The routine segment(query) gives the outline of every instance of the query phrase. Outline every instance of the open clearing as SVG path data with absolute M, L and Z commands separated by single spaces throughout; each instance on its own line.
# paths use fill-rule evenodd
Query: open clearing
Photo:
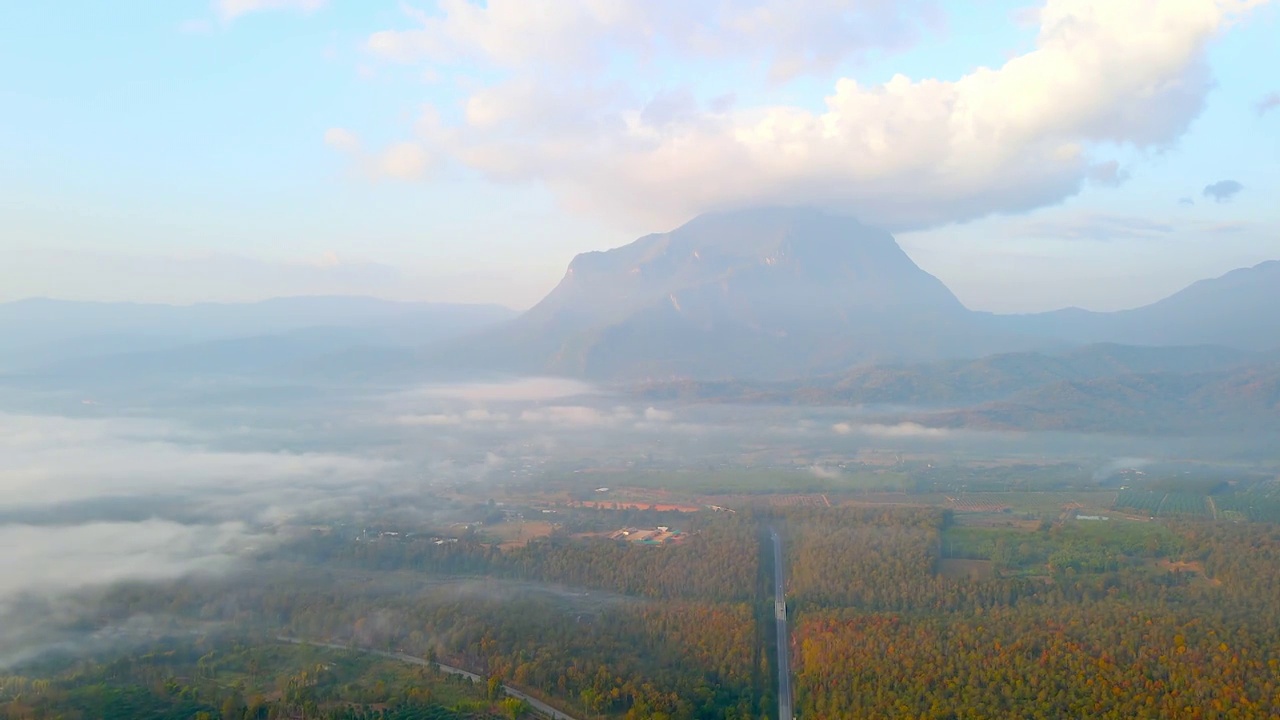
M 500 546 L 504 548 L 520 546 L 531 540 L 546 537 L 551 535 L 555 527 L 554 523 L 543 521 L 512 521 L 484 527 L 484 533 L 491 536 L 500 541 Z
M 985 580 L 994 577 L 994 562 L 987 560 L 957 559 L 940 559 L 938 563 L 938 573 L 946 578 L 957 579 Z

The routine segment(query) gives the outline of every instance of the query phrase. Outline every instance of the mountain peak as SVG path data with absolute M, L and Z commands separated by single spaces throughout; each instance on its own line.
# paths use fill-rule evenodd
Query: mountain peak
M 861 224 L 856 219 L 809 207 L 764 207 L 704 214 L 669 232 L 647 235 L 623 247 L 576 256 L 559 286 L 517 323 L 516 333 L 545 348 L 554 344 L 552 370 L 611 376 L 618 365 L 639 365 L 672 374 L 719 372 L 790 374 L 866 358 L 866 353 L 912 356 L 937 352 L 940 334 L 949 334 L 966 323 L 967 311 L 942 283 L 915 265 L 888 232 Z M 753 368 L 716 368 L 711 347 L 693 350 L 707 343 L 719 347 L 738 346 Z

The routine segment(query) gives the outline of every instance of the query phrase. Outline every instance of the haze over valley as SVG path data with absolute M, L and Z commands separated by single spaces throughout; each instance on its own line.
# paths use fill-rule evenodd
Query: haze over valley
M 846 1 L 492 0 L 344 3 L 321 0 L 195 0 L 178 3 L 13 3 L 3 8 L 0 241 L 0 720 L 722 720 L 1275 718 L 1280 699 L 1280 218 L 1277 4 L 1267 0 Z

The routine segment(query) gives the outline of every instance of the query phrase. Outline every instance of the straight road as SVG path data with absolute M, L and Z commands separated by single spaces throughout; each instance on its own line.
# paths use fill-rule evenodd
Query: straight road
M 777 645 L 778 686 L 779 720 L 794 720 L 791 679 L 785 586 L 785 568 L 783 562 L 782 542 L 776 529 L 770 528 L 774 551 L 775 583 L 775 613 Z
M 430 667 L 434 666 L 446 674 L 462 676 L 477 682 L 486 681 L 478 675 L 462 669 L 440 663 L 432 663 L 425 659 L 404 654 L 321 642 L 314 642 L 296 638 L 281 636 L 277 640 L 288 643 L 364 653 L 416 665 Z M 578 720 L 529 695 L 509 686 L 503 685 L 503 689 L 506 695 L 526 701 L 536 711 L 553 720 Z

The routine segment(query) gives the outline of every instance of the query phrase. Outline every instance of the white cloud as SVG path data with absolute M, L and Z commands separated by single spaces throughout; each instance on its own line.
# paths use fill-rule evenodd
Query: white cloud
M 644 420 L 652 422 L 670 422 L 675 416 L 673 412 L 658 409 L 653 407 L 648 407 L 644 413 Z
M 810 473 L 814 476 L 820 479 L 833 480 L 838 479 L 842 476 L 840 471 L 835 468 L 831 468 L 818 465 L 814 465 L 809 468 Z
M 486 62 L 500 79 L 471 93 L 460 121 L 447 122 L 431 111 L 420 139 L 437 152 L 497 180 L 544 183 L 572 207 L 600 213 L 622 212 L 673 223 L 705 210 L 763 203 L 819 203 L 854 212 L 866 221 L 901 230 L 1050 205 L 1079 191 L 1085 182 L 1116 185 L 1125 177 L 1117 163 L 1088 150 L 1101 143 L 1160 149 L 1175 142 L 1200 112 L 1211 84 L 1205 57 L 1207 44 L 1259 0 L 1048 0 L 1035 15 L 1040 28 L 1034 49 L 993 68 L 981 67 L 954 81 L 896 76 L 881 85 L 865 85 L 847 77 L 837 78 L 818 111 L 801 106 L 725 104 L 701 100 L 676 87 L 643 96 L 592 60 L 629 51 L 639 59 L 645 87 L 656 85 L 644 60 L 664 52 L 691 59 L 767 60 L 766 79 L 829 71 L 874 46 L 896 47 L 914 38 L 913 3 L 869 2 L 845 24 L 847 4 L 831 1 L 695 3 L 645 0 L 494 0 L 483 7 L 460 0 L 441 0 L 437 14 L 415 13 L 418 29 L 377 33 L 368 40 L 372 51 L 399 60 L 427 59 L 434 67 L 463 62 Z
M 520 420 L 527 423 L 556 425 L 589 426 L 609 425 L 615 422 L 613 417 L 594 408 L 585 406 L 550 406 L 527 410 L 521 413 Z
M 326 145 L 342 152 L 357 152 L 360 148 L 360 142 L 358 136 L 353 132 L 347 129 L 339 127 L 334 127 L 326 130 L 324 136 L 324 141 Z
M 109 497 L 191 496 L 194 508 L 196 495 L 218 496 L 218 506 L 239 511 L 269 505 L 283 497 L 346 488 L 353 482 L 367 481 L 392 468 L 392 462 L 320 453 L 219 452 L 193 443 L 176 427 L 165 423 L 123 419 L 97 420 L 0 414 L 0 509 L 22 509 Z
M 252 535 L 243 523 L 225 523 L 213 525 L 184 525 L 169 521 L 154 519 L 136 523 L 102 522 L 68 526 L 0 525 L 0 547 L 6 548 L 0 574 L 0 609 L 6 600 L 21 593 L 52 593 L 69 591 L 126 580 L 155 580 L 176 577 L 195 571 L 216 571 L 228 567 L 244 549 L 265 539 Z
M 77 525 L 0 525 L 0 594 L 0 668 L 39 656 L 43 652 L 53 648 L 82 650 L 98 642 L 118 647 L 139 632 L 141 637 L 153 637 L 156 628 L 169 623 L 154 623 L 146 616 L 132 616 L 121 626 L 113 626 L 89 635 L 73 628 L 92 604 L 76 599 L 78 595 L 124 581 L 159 581 L 231 570 L 246 550 L 273 542 L 274 538 L 254 533 L 241 523 L 186 525 L 154 518 L 142 522 L 94 522 Z
M 60 620 L 39 609 L 43 603 L 66 603 L 79 592 L 123 581 L 156 581 L 232 569 L 246 553 L 283 537 L 252 529 L 255 524 L 326 506 L 352 507 L 353 499 L 405 483 L 393 462 L 320 453 L 220 451 L 202 445 L 205 435 L 171 422 L 132 418 L 84 419 L 0 413 L 0 610 L 0 667 L 66 634 Z
M 571 379 L 548 377 L 532 377 L 500 382 L 445 384 L 425 386 L 406 394 L 411 398 L 415 396 L 427 398 L 452 399 L 476 402 L 537 402 L 591 394 L 597 392 L 592 385 Z
M 949 436 L 951 432 L 947 429 L 926 427 L 916 423 L 906 422 L 894 425 L 884 425 L 874 424 L 861 426 L 857 429 L 868 436 L 880 438 L 941 438 Z
M 425 176 L 431 163 L 428 151 L 421 144 L 414 142 L 403 142 L 392 145 L 384 150 L 378 157 L 374 167 L 379 175 L 406 181 L 420 180 Z
M 944 438 L 950 435 L 951 431 L 941 428 L 931 428 L 916 423 L 906 422 L 894 425 L 874 424 L 854 424 L 842 422 L 832 426 L 832 431 L 839 435 L 863 435 L 868 437 L 884 439 L 925 438 Z
M 225 21 L 231 21 L 245 15 L 259 12 L 277 10 L 291 10 L 311 13 L 323 6 L 327 0 L 215 0 L 214 7 L 218 15 Z

